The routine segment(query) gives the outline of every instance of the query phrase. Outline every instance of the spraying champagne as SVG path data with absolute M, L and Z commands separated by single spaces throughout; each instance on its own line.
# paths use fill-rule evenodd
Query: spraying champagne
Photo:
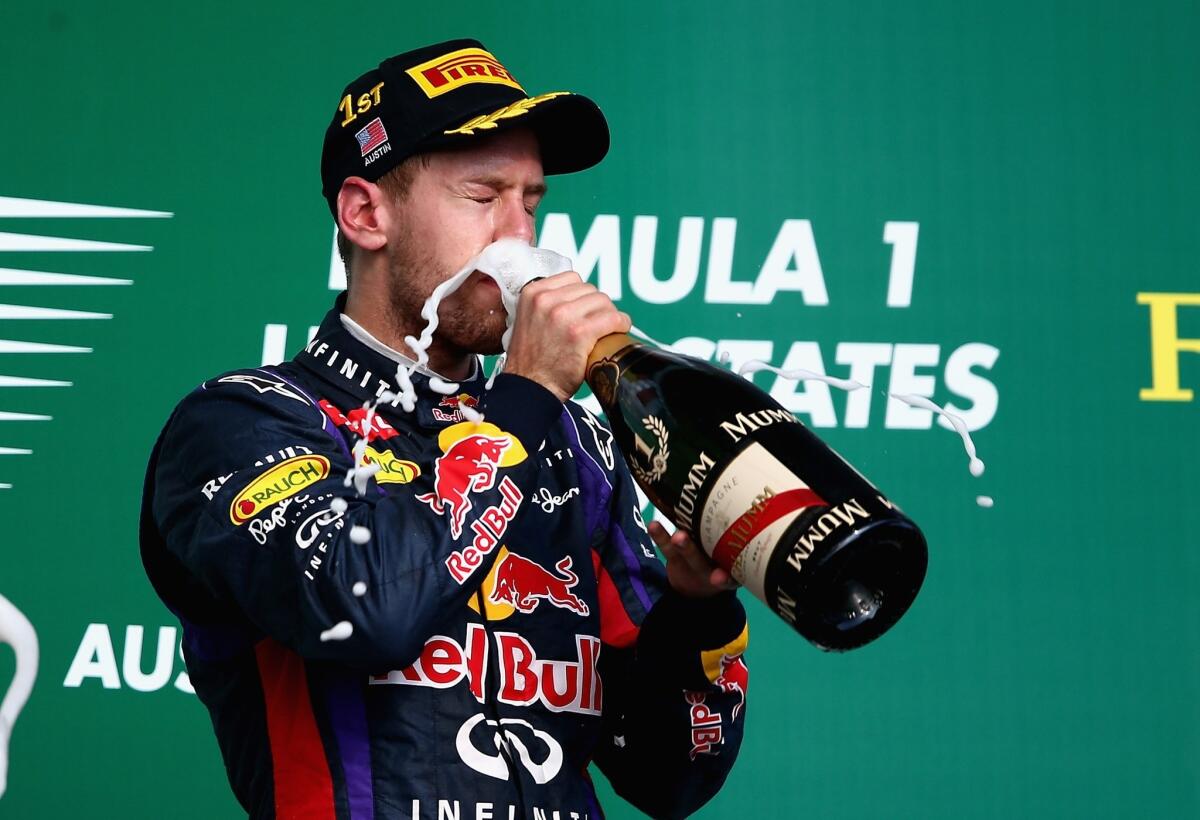
M 926 574 L 927 550 L 922 532 L 872 484 L 778 403 L 745 379 L 697 359 L 657 349 L 622 333 L 601 338 L 587 360 L 586 379 L 605 411 L 633 475 L 655 506 L 691 534 L 709 556 L 813 644 L 825 650 L 847 650 L 871 642 L 898 621 L 914 600 Z M 492 244 L 466 266 L 460 276 L 477 268 L 499 282 L 511 329 L 519 292 L 530 280 L 572 269 L 570 259 L 508 238 Z

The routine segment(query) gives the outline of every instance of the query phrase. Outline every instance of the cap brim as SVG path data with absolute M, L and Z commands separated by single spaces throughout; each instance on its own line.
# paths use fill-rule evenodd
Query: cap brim
M 420 146 L 419 151 L 470 144 L 472 139 L 521 127 L 532 129 L 539 141 L 544 173 L 548 175 L 569 173 L 584 170 L 598 164 L 608 152 L 610 141 L 607 121 L 597 105 L 587 97 L 570 92 L 542 100 L 519 115 L 491 120 L 486 127 L 475 127 L 469 134 L 462 131 L 433 135 Z M 489 109 L 465 116 L 462 124 L 456 124 L 450 131 L 458 128 L 474 119 L 496 113 Z

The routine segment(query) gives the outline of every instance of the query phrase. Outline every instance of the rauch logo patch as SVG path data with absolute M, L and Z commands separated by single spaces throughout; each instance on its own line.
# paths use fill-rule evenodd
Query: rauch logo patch
M 263 473 L 251 482 L 231 503 L 230 517 L 234 524 L 241 525 L 274 504 L 297 493 L 329 475 L 330 461 L 322 455 L 305 455 L 283 461 Z

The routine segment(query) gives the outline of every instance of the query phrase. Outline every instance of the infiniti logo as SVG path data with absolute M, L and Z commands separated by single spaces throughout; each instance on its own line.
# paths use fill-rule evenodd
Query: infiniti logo
M 328 507 L 312 514 L 297 526 L 295 536 L 296 545 L 302 550 L 307 549 L 317 540 L 324 528 L 341 520 L 343 516 L 343 512 L 333 510 Z
M 456 734 L 456 748 L 464 763 L 477 772 L 497 779 L 509 780 L 509 772 L 504 753 L 528 771 L 535 783 L 542 785 L 553 779 L 560 771 L 563 761 L 563 752 L 560 744 L 548 733 L 534 728 L 528 721 L 512 718 L 503 718 L 498 721 L 485 718 L 484 714 L 477 714 L 467 719 Z M 492 728 L 491 738 L 496 750 L 493 754 L 482 751 L 472 742 L 472 732 L 481 722 Z M 535 748 L 531 754 L 530 745 Z

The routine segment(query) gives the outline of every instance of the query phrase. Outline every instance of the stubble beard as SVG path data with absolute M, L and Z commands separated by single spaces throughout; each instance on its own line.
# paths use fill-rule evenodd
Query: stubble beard
M 392 326 L 400 331 L 400 336 L 411 335 L 419 338 L 427 323 L 420 313 L 435 287 L 459 271 L 439 264 L 431 253 L 421 250 L 415 237 L 406 229 L 399 240 L 388 245 L 388 311 Z M 431 365 L 434 359 L 457 360 L 471 354 L 493 355 L 502 352 L 501 339 L 506 327 L 504 309 L 486 309 L 475 307 L 480 301 L 474 281 L 468 280 L 463 288 L 445 297 L 438 309 L 439 323 L 430 349 Z

